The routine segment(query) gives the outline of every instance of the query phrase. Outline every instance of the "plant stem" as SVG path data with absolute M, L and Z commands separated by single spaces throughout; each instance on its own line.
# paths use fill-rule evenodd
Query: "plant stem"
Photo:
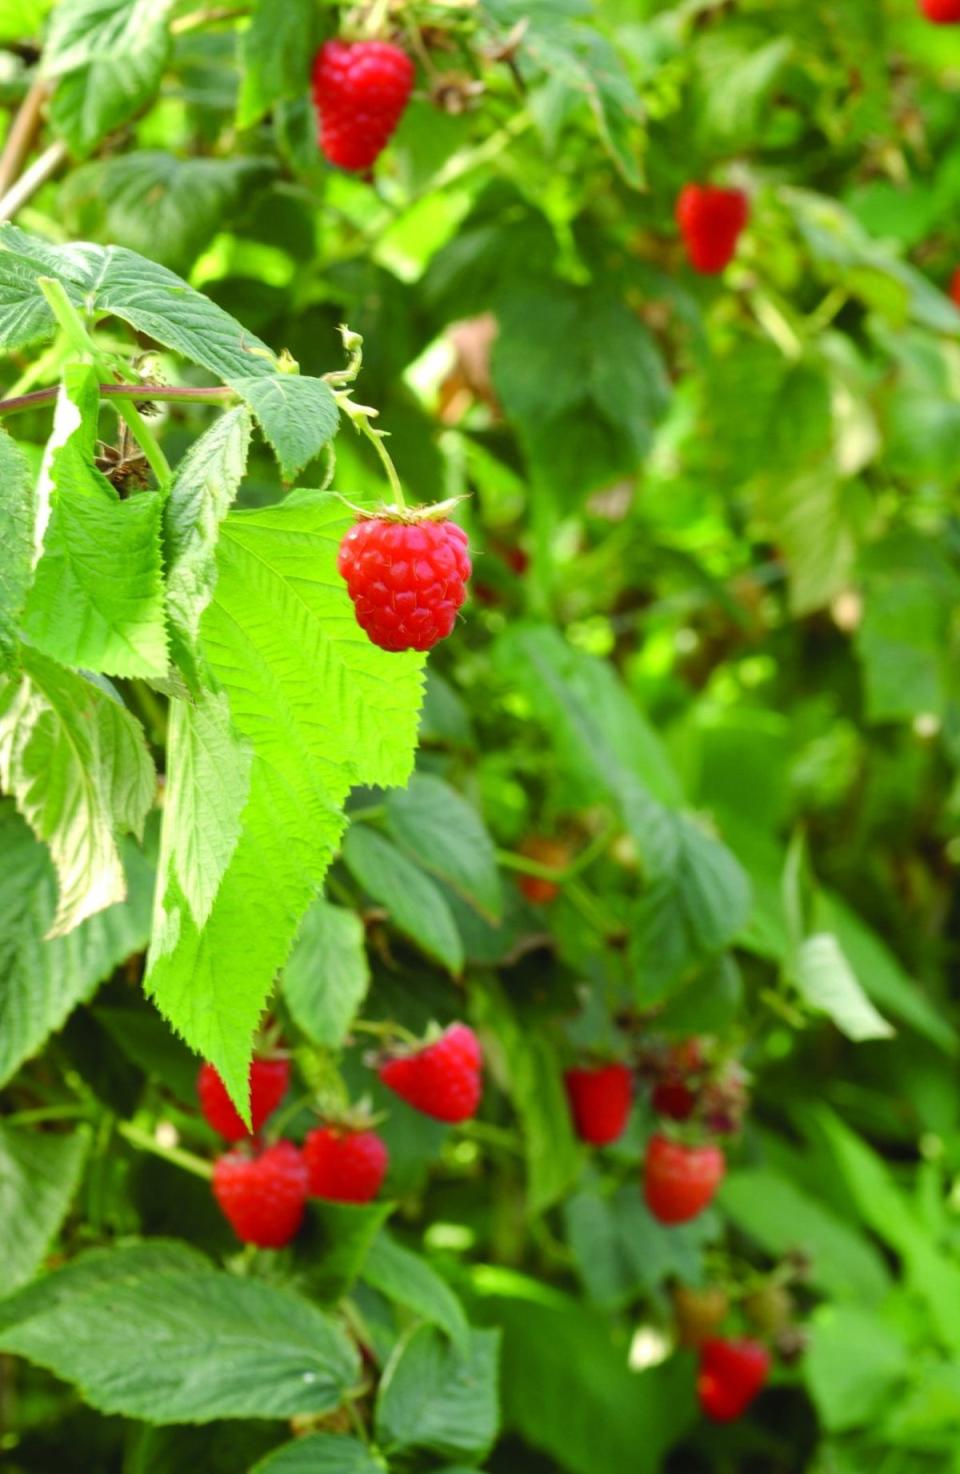
M 368 407 L 355 404 L 350 398 L 347 391 L 334 392 L 334 396 L 341 411 L 351 423 L 356 431 L 367 439 L 373 446 L 385 470 L 396 506 L 402 509 L 406 507 L 406 502 L 397 470 L 383 442 L 386 432 L 375 429 L 371 423 L 371 418 L 378 412 Z
M 42 121 L 42 109 L 49 91 L 49 85 L 46 80 L 37 80 L 30 86 L 11 124 L 0 158 L 0 197 L 5 194 L 19 174 L 29 153 Z
M 88 1106 L 79 1104 L 65 1104 L 26 1109 L 2 1116 L 3 1125 L 26 1125 L 52 1121 L 88 1118 L 91 1110 Z
M 136 1148 L 149 1153 L 196 1176 L 209 1181 L 212 1177 L 212 1165 L 193 1153 L 183 1149 L 163 1146 L 148 1132 L 129 1122 L 118 1122 L 116 1126 L 117 1132 Z
M 97 349 L 81 316 L 69 298 L 63 285 L 54 278 L 38 277 L 37 282 L 66 338 L 75 352 L 92 363 L 95 368 L 100 369 Z M 131 430 L 153 471 L 161 491 L 168 487 L 172 478 L 171 468 L 153 433 L 132 402 L 119 400 L 119 413 Z
M 137 400 L 178 403 L 230 403 L 238 397 L 235 391 L 226 386 L 196 387 L 182 387 L 146 384 L 118 383 L 102 383 L 98 386 L 102 398 L 128 398 Z M 28 410 L 55 401 L 59 393 L 59 386 L 54 385 L 6 399 L 0 399 L 0 417 Z
M 60 139 L 49 146 L 0 198 L 0 222 L 12 219 L 16 214 L 63 164 L 68 156 L 66 146 Z
M 249 15 L 249 7 L 212 6 L 194 11 L 176 19 L 171 23 L 170 30 L 172 35 L 180 35 L 218 23 L 225 22 Z

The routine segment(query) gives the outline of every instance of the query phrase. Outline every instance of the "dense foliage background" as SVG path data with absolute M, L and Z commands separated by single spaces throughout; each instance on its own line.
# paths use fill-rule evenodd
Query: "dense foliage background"
M 65 385 L 7 420 L 0 456 L 0 1465 L 11 1474 L 368 1471 L 692 1474 L 945 1474 L 960 1467 L 960 1096 L 956 1018 L 960 591 L 960 314 L 947 293 L 960 253 L 960 27 L 932 26 L 910 0 L 400 0 L 359 13 L 309 0 L 209 6 L 190 0 L 1 0 L 0 95 L 12 127 L 0 174 L 0 318 L 7 398 Z M 196 1054 L 214 1059 L 238 1098 L 267 997 L 297 1071 L 283 1130 L 299 1141 L 322 1103 L 373 1095 L 392 1160 L 383 1202 L 359 1209 L 318 1204 L 292 1249 L 241 1253 L 206 1180 L 219 1145 L 196 1111 Z M 695 1036 L 717 1069 L 744 1068 L 751 1100 L 716 1204 L 686 1227 L 663 1228 L 643 1206 L 639 1168 L 654 1121 L 642 1068 L 629 1133 L 600 1153 L 575 1140 L 561 1075 L 594 1056 L 643 1062 Z M 429 657 L 383 655 L 359 637 L 333 558 L 352 514 L 325 487 L 372 506 L 389 494 L 373 447 L 344 423 L 372 406 L 412 499 L 455 497 L 475 555 L 474 593 L 456 632 Z M 314 50 L 341 27 L 372 25 L 407 48 L 418 66 L 416 94 L 372 180 L 330 169 L 318 152 L 308 84 Z M 756 1324 L 756 1291 L 791 1281 L 772 1384 L 746 1418 L 719 1428 L 697 1414 L 694 1353 L 677 1344 L 677 1287 L 728 1293 L 728 1331 Z M 449 1130 L 390 1098 L 364 1060 L 379 1029 L 461 1019 L 478 1029 L 488 1061 L 480 1118 Z M 748 191 L 752 222 L 725 274 L 698 278 L 686 264 L 672 213 L 683 184 L 710 178 Z M 115 377 L 230 392 L 139 407 L 130 428 L 96 386 Z M 324 380 L 344 367 L 340 322 L 364 337 L 360 378 Z M 516 880 L 556 880 L 554 899 L 527 899 Z M 525 844 L 534 835 L 559 843 L 545 869 Z

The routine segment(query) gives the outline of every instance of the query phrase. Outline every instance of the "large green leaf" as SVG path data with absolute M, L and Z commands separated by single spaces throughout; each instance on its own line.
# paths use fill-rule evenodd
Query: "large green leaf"
M 76 155 L 84 156 L 93 151 L 104 135 L 118 127 L 147 103 L 159 87 L 169 48 L 167 20 L 176 0 L 62 0 L 54 9 L 42 63 L 46 76 L 59 79 L 51 105 L 51 120 Z
M 234 499 L 245 472 L 252 427 L 250 413 L 242 406 L 226 411 L 190 448 L 177 468 L 164 510 L 164 558 L 166 569 L 166 594 L 173 656 L 189 680 L 196 681 L 198 674 L 200 621 L 212 595 L 216 577 L 216 548 L 220 525 Z
M 304 916 L 295 945 L 284 970 L 283 985 L 284 997 L 298 1026 L 316 1043 L 332 1048 L 340 1047 L 366 994 L 370 979 L 363 924 L 356 914 L 320 899 L 313 904 Z
M 125 898 L 126 886 L 117 840 L 127 830 L 140 834 L 155 793 L 156 777 L 141 728 L 113 691 L 63 669 L 31 649 L 24 649 L 23 674 L 0 685 L 0 784 L 12 796 L 39 839 L 48 845 L 58 873 L 60 899 L 49 935 L 63 935 L 88 917 Z
M 237 120 L 238 127 L 244 128 L 255 122 L 277 102 L 300 97 L 306 90 L 312 49 L 314 8 L 311 0 L 285 0 L 281 7 L 272 0 L 254 0 L 251 22 L 241 37 L 241 82 Z
M 291 477 L 321 450 L 337 429 L 338 414 L 331 390 L 324 381 L 287 372 L 274 352 L 220 308 L 165 268 L 124 248 L 88 245 L 52 246 L 7 224 L 0 229 L 0 347 L 13 348 L 54 336 L 56 324 L 36 280 L 41 275 L 59 279 L 76 305 L 90 312 L 115 315 L 140 332 L 207 369 L 244 398 L 277 454 L 284 476 Z
M 162 1423 L 249 1417 L 277 1418 L 334 1411 L 357 1378 L 360 1359 L 341 1329 L 310 1303 L 278 1287 L 219 1271 L 184 1246 L 143 1245 L 94 1251 L 6 1303 L 0 1316 L 0 1348 L 48 1368 L 79 1387 L 86 1401 L 99 1410 Z
M 66 935 L 47 940 L 57 907 L 57 884 L 47 848 L 38 842 L 9 801 L 0 805 L 0 1085 L 10 1079 L 22 1062 L 35 1054 L 49 1034 L 60 1027 L 74 1007 L 91 996 L 97 985 L 130 955 L 145 948 L 149 937 L 153 874 L 138 850 L 129 842 L 123 852 L 128 900 L 96 914 Z
M 634 1302 L 640 1294 L 654 1292 L 673 1276 L 686 1283 L 695 1282 L 701 1274 L 704 1241 L 715 1238 L 717 1232 L 715 1215 L 705 1214 L 689 1224 L 669 1228 L 658 1223 L 646 1208 L 638 1184 L 632 1183 L 608 1197 L 587 1189 L 567 1198 L 563 1205 L 565 1227 L 578 1272 L 591 1302 L 609 1309 Z
M 0 1296 L 8 1295 L 31 1279 L 64 1219 L 77 1186 L 88 1143 L 86 1131 L 57 1135 L 6 1125 L 0 1121 L 0 1221 L 15 1227 L 8 1239 L 0 1266 Z
M 386 1368 L 378 1393 L 375 1414 L 377 1439 L 390 1454 L 420 1449 L 444 1458 L 481 1458 L 493 1443 L 498 1430 L 498 1405 L 497 1382 L 499 1333 L 493 1330 L 471 1331 L 468 1348 L 462 1352 L 430 1326 L 424 1324 L 401 1342 Z
M 388 1298 L 414 1311 L 424 1319 L 444 1330 L 461 1349 L 466 1349 L 469 1328 L 460 1302 L 447 1284 L 423 1258 L 400 1245 L 382 1230 L 367 1256 L 362 1273 L 363 1279 Z
M 489 920 L 498 920 L 502 909 L 502 896 L 494 846 L 486 827 L 474 808 L 449 785 L 433 774 L 415 772 L 406 788 L 390 795 L 387 804 L 388 824 L 393 837 L 414 855 L 421 866 L 439 876 Z
M 43 546 L 24 614 L 24 630 L 32 643 L 62 665 L 119 676 L 163 677 L 168 661 L 162 582 L 161 541 L 162 502 L 158 495 L 143 493 L 123 500 L 93 464 L 99 397 L 94 369 L 76 364 L 67 369 L 46 464 L 49 487 L 49 517 L 43 535 Z
M 344 845 L 343 858 L 352 874 L 368 893 L 387 908 L 394 925 L 455 974 L 463 967 L 463 947 L 452 913 L 443 894 L 430 878 L 389 839 L 366 826 L 357 824 L 351 830 Z
M 34 493 L 30 469 L 22 453 L 6 431 L 0 430 L 0 546 L 4 550 L 0 566 L 0 672 L 10 671 L 15 662 L 18 630 L 32 575 L 33 546 Z
M 389 655 L 373 646 L 358 627 L 336 564 L 337 549 L 350 515 L 336 496 L 299 492 L 274 508 L 230 514 L 220 528 L 217 587 L 202 624 L 203 652 L 224 694 L 238 742 L 233 753 L 222 725 L 223 753 L 230 814 L 218 832 L 216 806 L 202 791 L 204 766 L 181 780 L 182 800 L 164 812 L 163 865 L 147 987 L 161 1009 L 192 1047 L 215 1062 L 237 1100 L 245 1102 L 250 1040 L 277 971 L 284 965 L 302 917 L 315 898 L 344 829 L 343 803 L 354 784 L 394 785 L 405 781 L 412 767 L 423 658 L 414 654 Z M 210 843 L 222 877 L 202 925 L 197 921 L 197 894 L 185 894 L 177 854 L 200 854 Z M 243 787 L 237 767 L 250 761 L 246 801 L 239 815 L 239 838 L 232 842 Z M 171 772 L 176 775 L 179 742 L 171 751 Z
M 896 1326 L 859 1307 L 851 1306 L 821 1306 L 814 1319 L 811 1344 L 804 1360 L 804 1380 L 824 1425 L 832 1431 L 874 1423 L 906 1377 L 910 1363 L 909 1349 L 903 1336 Z

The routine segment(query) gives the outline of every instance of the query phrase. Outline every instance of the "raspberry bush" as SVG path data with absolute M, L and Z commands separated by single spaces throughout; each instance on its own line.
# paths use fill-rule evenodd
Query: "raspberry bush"
M 956 491 L 960 365 L 960 12 L 952 0 L 262 0 L 5 0 L 0 12 L 0 1460 L 4 1474 L 321 1474 L 950 1474 L 958 1465 L 960 1119 L 956 880 L 960 857 L 960 543 Z

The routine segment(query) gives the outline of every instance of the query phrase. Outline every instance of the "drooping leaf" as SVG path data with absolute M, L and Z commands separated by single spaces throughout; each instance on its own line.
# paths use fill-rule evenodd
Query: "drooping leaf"
M 357 824 L 350 830 L 343 848 L 344 861 L 356 879 L 372 897 L 386 907 L 395 926 L 455 974 L 463 967 L 462 943 L 449 907 L 442 893 L 432 880 L 389 839 L 366 826 Z
M 832 933 L 820 932 L 805 939 L 798 950 L 791 968 L 791 975 L 804 1001 L 817 1012 L 826 1014 L 845 1035 L 854 1040 L 889 1038 L 894 1034 L 893 1028 L 878 1012 L 861 986 L 837 939 Z
M 37 1052 L 49 1034 L 60 1027 L 77 1004 L 91 997 L 98 984 L 130 955 L 145 948 L 149 937 L 153 874 L 140 852 L 130 842 L 122 847 L 128 900 L 91 917 L 66 935 L 46 940 L 57 908 L 57 883 L 47 848 L 37 841 L 10 802 L 0 802 L 0 1085 L 10 1079 L 21 1063 Z
M 270 0 L 255 0 L 250 25 L 241 35 L 241 84 L 236 126 L 243 128 L 250 126 L 279 101 L 300 97 L 307 88 L 309 66 L 313 53 L 313 22 L 314 8 L 310 0 L 285 0 L 280 8 Z
M 0 685 L 0 784 L 11 795 L 39 839 L 48 846 L 58 874 L 59 904 L 48 935 L 62 936 L 85 919 L 125 898 L 127 888 L 117 838 L 126 832 L 140 833 L 155 792 L 156 777 L 141 728 L 113 691 L 53 664 L 37 651 L 24 648 L 22 675 Z
M 99 398 L 96 375 L 89 366 L 73 365 L 67 369 L 48 456 L 49 516 L 43 531 L 42 548 L 24 613 L 24 630 L 32 643 L 62 665 L 119 676 L 163 677 L 167 669 L 167 644 L 163 600 L 160 531 L 162 504 L 158 495 L 144 493 L 123 500 L 93 464 Z
M 415 773 L 406 788 L 390 795 L 387 802 L 388 824 L 393 837 L 414 856 L 422 867 L 439 876 L 489 920 L 498 920 L 502 910 L 502 895 L 493 842 L 476 810 L 451 786 L 433 774 Z
M 447 1458 L 480 1458 L 491 1447 L 498 1430 L 498 1406 L 497 1383 L 499 1333 L 493 1330 L 471 1331 L 468 1349 L 463 1353 L 428 1324 L 418 1328 L 401 1342 L 386 1368 L 378 1393 L 375 1416 L 377 1438 L 389 1454 L 419 1449 Z
M 252 754 L 246 802 L 240 814 L 240 829 L 208 914 L 200 927 L 178 877 L 177 852 L 196 853 L 214 837 L 218 867 L 226 858 L 242 787 L 231 779 L 229 790 L 233 818 L 228 832 L 203 831 L 214 820 L 207 801 L 195 791 L 164 816 L 164 880 L 160 887 L 147 987 L 161 1009 L 196 1051 L 213 1061 L 244 1108 L 250 1040 L 277 972 L 285 963 L 301 919 L 316 896 L 345 824 L 341 808 L 352 786 L 363 783 L 387 786 L 404 782 L 412 765 L 421 682 L 422 657 L 382 653 L 361 632 L 336 566 L 337 547 L 350 519 L 339 498 L 317 493 L 298 493 L 272 509 L 230 514 L 220 528 L 217 586 L 202 623 L 202 642 L 208 665 L 225 692 L 233 729 Z
M 95 1250 L 5 1303 L 0 1318 L 0 1347 L 45 1367 L 80 1388 L 86 1401 L 104 1413 L 116 1412 L 158 1423 L 201 1421 L 236 1417 L 282 1417 L 334 1411 L 357 1378 L 359 1356 L 341 1329 L 306 1300 L 278 1287 L 213 1269 L 201 1255 L 178 1245 L 136 1244 L 124 1248 Z
M 244 406 L 224 412 L 204 434 L 195 441 L 176 470 L 164 510 L 164 559 L 166 570 L 166 595 L 173 657 L 191 682 L 198 679 L 200 619 L 212 596 L 216 575 L 216 545 L 221 523 L 235 497 L 246 468 L 252 425 L 250 414 Z
M 382 1230 L 365 1260 L 362 1278 L 388 1298 L 414 1311 L 428 1322 L 441 1328 L 461 1349 L 465 1349 L 469 1328 L 460 1302 L 447 1284 L 422 1256 L 413 1253 L 400 1245 Z
M 122 124 L 147 103 L 159 87 L 169 48 L 167 20 L 175 0 L 61 0 L 54 10 L 42 61 L 45 76 L 58 79 L 51 106 L 51 120 L 76 155 L 83 157 L 92 152 L 103 137 Z
M 0 347 L 13 348 L 54 336 L 54 318 L 36 282 L 39 276 L 52 276 L 60 281 L 77 307 L 90 311 L 115 315 L 137 330 L 203 367 L 233 389 L 246 401 L 276 453 L 284 475 L 290 478 L 322 449 L 337 430 L 338 414 L 330 387 L 322 380 L 286 372 L 274 352 L 209 299 L 162 266 L 121 247 L 86 245 L 53 246 L 8 224 L 0 228 Z
M 383 1465 L 374 1458 L 365 1445 L 350 1437 L 327 1434 L 313 1434 L 284 1445 L 268 1455 L 254 1466 L 250 1474 L 383 1474 Z
M 297 1261 L 310 1294 L 322 1303 L 335 1304 L 348 1294 L 363 1271 L 368 1255 L 393 1207 L 389 1201 L 376 1201 L 362 1205 L 321 1201 L 310 1203 L 308 1219 L 297 1240 Z
M 296 942 L 284 970 L 283 989 L 285 999 L 297 1024 L 313 1042 L 332 1048 L 340 1047 L 366 994 L 370 978 L 363 923 L 356 914 L 320 899 L 313 904 L 304 916 Z
M 32 575 L 33 546 L 34 493 L 30 470 L 22 453 L 7 432 L 0 430 L 0 546 L 4 550 L 0 566 L 0 673 L 10 671 L 15 663 L 18 630 Z
M 8 1235 L 0 1268 L 0 1296 L 8 1295 L 30 1280 L 39 1266 L 50 1243 L 63 1221 L 78 1183 L 89 1140 L 85 1131 L 56 1135 L 0 1123 L 0 1220 L 16 1229 Z

